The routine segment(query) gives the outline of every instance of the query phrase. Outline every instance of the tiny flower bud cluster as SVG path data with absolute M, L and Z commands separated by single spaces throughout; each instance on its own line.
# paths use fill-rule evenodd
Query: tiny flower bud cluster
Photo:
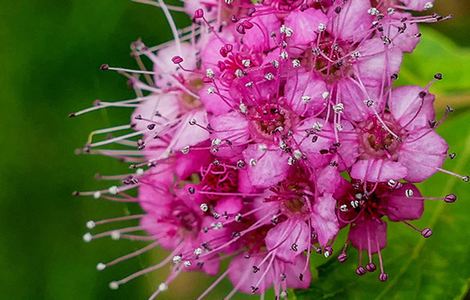
M 182 7 L 169 6 L 162 1 L 152 3 L 162 8 L 170 24 L 175 40 L 150 48 L 141 41 L 133 43 L 132 52 L 141 70 L 131 70 L 103 65 L 102 70 L 115 71 L 126 76 L 138 97 L 117 102 L 96 101 L 95 106 L 70 115 L 75 116 L 105 107 L 131 107 L 134 111 L 129 124 L 94 131 L 82 152 L 112 156 L 129 163 L 133 173 L 98 177 L 104 180 L 120 180 L 121 184 L 96 191 L 74 193 L 112 201 L 138 203 L 143 213 L 87 223 L 90 230 L 105 223 L 139 220 L 137 225 L 84 236 L 86 242 L 103 237 L 150 242 L 148 246 L 109 262 L 96 265 L 100 271 L 159 246 L 171 252 L 164 261 L 109 284 L 113 290 L 132 279 L 170 265 L 171 270 L 166 281 L 159 284 L 151 299 L 168 289 L 171 282 L 183 271 L 198 271 L 220 277 L 199 298 L 204 298 L 226 276 L 235 287 L 226 300 L 237 292 L 263 294 L 272 287 L 277 299 L 286 297 L 289 288 L 308 288 L 311 282 L 310 263 L 314 253 L 330 257 L 340 229 L 348 231 L 347 240 L 338 257 L 339 262 L 347 260 L 347 248 L 351 246 L 366 254 L 367 262 L 360 260 L 356 270 L 357 276 L 379 270 L 378 280 L 388 280 L 381 251 L 387 245 L 387 221 L 404 223 L 427 239 L 433 234 L 430 228 L 419 229 L 409 222 L 422 217 L 425 200 L 441 200 L 451 204 L 457 199 L 454 194 L 430 198 L 423 197 L 415 184 L 425 180 L 437 172 L 444 172 L 468 182 L 469 178 L 441 168 L 447 157 L 454 158 L 456 154 L 448 154 L 448 144 L 434 130 L 444 121 L 436 119 L 430 85 L 444 77 L 437 73 L 428 86 L 394 86 L 404 53 L 412 52 L 420 39 L 418 23 L 439 21 L 446 18 L 436 14 L 416 17 L 411 12 L 432 9 L 432 0 L 321 0 L 309 1 L 187 0 Z M 171 10 L 185 11 L 192 17 L 193 25 L 178 30 L 171 16 Z M 94 141 L 95 135 L 108 134 L 106 140 Z M 230 260 L 225 271 L 219 272 L 223 260 Z M 143 60 L 151 62 L 150 72 Z

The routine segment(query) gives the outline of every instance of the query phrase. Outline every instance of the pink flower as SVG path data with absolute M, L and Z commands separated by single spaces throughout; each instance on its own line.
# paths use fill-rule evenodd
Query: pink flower
M 373 254 L 378 254 L 380 271 L 379 280 L 386 281 L 388 277 L 384 270 L 384 265 L 381 251 L 387 244 L 387 223 L 383 220 L 385 216 L 391 221 L 404 223 L 420 233 L 426 239 L 433 234 L 430 228 L 419 229 L 408 221 L 421 218 L 424 210 L 424 200 L 442 200 L 452 204 L 456 199 L 455 195 L 451 194 L 443 198 L 426 198 L 422 196 L 417 187 L 412 184 L 393 181 L 386 183 L 363 183 L 359 181 L 353 181 L 352 184 L 344 182 L 340 189 L 335 194 L 338 200 L 337 209 L 338 218 L 343 226 L 350 225 L 348 239 L 344 248 L 338 259 L 342 262 L 346 260 L 346 248 L 349 243 L 359 251 L 359 264 L 356 270 L 357 275 L 364 275 L 366 271 L 373 272 L 377 269 L 373 259 Z M 363 250 L 367 254 L 369 259 L 364 268 L 362 258 Z
M 356 124 L 356 133 L 352 134 L 346 133 L 348 137 L 357 136 L 357 143 L 354 147 L 358 160 L 352 167 L 351 174 L 352 178 L 373 182 L 387 181 L 391 179 L 405 179 L 412 182 L 421 182 L 439 170 L 445 160 L 448 147 L 446 143 L 433 129 L 434 113 L 433 105 L 434 96 L 427 91 L 415 86 L 405 86 L 392 90 L 388 102 L 389 109 L 377 115 L 365 118 L 360 122 Z

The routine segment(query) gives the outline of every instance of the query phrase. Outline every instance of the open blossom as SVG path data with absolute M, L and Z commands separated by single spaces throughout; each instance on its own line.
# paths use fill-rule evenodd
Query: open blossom
M 351 168 L 351 176 L 356 179 L 372 182 L 385 182 L 391 179 L 397 180 L 404 179 L 410 182 L 422 182 L 440 169 L 447 155 L 448 144 L 433 130 L 435 117 L 433 106 L 434 96 L 427 91 L 415 86 L 404 86 L 391 90 L 388 98 L 388 109 L 379 114 L 367 117 L 355 123 L 356 132 L 344 134 L 351 138 L 356 138 L 355 150 L 358 160 Z
M 454 158 L 445 140 L 434 131 L 453 110 L 448 107 L 443 118 L 437 121 L 429 86 L 444 77 L 438 72 L 428 86 L 394 86 L 404 53 L 412 53 L 420 39 L 419 24 L 448 19 L 437 14 L 414 16 L 414 11 L 425 11 L 433 8 L 433 1 L 383 0 L 280 0 L 254 1 L 188 0 L 181 6 L 166 5 L 162 0 L 152 4 L 162 7 L 175 40 L 149 48 L 140 40 L 130 46 L 140 70 L 102 65 L 101 69 L 115 71 L 126 77 L 137 97 L 116 102 L 96 101 L 94 106 L 70 115 L 74 116 L 109 107 L 133 109 L 129 123 L 93 131 L 81 153 L 108 155 L 130 164 L 131 173 L 98 177 L 104 180 L 119 180 L 116 184 L 100 190 L 73 193 L 94 198 L 139 205 L 141 213 L 87 222 L 90 231 L 101 224 L 138 222 L 134 225 L 83 236 L 86 242 L 105 237 L 150 243 L 136 251 L 96 266 L 100 271 L 159 247 L 170 252 L 166 258 L 109 284 L 114 289 L 145 274 L 170 266 L 166 280 L 158 284 L 150 300 L 169 288 L 169 284 L 184 272 L 202 272 L 217 278 L 197 299 L 205 298 L 225 278 L 234 286 L 224 299 L 230 299 L 237 292 L 263 295 L 272 288 L 277 299 L 286 298 L 290 288 L 308 288 L 312 282 L 310 264 L 314 253 L 330 257 L 340 230 L 348 230 L 347 242 L 337 257 L 343 263 L 347 258 L 347 249 L 351 246 L 359 250 L 358 275 L 375 271 L 378 256 L 379 280 L 386 281 L 390 275 L 385 272 L 386 259 L 381 252 L 387 244 L 388 221 L 404 223 L 427 239 L 433 234 L 430 228 L 418 229 L 411 221 L 420 219 L 424 212 L 424 200 L 441 200 L 451 204 L 458 198 L 454 194 L 438 197 L 424 197 L 414 184 L 425 180 L 439 171 L 469 182 L 469 177 L 442 168 L 446 158 Z M 171 16 L 171 10 L 188 13 L 194 23 L 179 30 Z M 100 134 L 107 134 L 106 139 L 96 140 Z

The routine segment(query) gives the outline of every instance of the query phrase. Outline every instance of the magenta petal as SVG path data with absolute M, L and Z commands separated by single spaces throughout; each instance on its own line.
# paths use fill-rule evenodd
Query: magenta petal
M 378 98 L 378 89 L 371 87 L 366 87 L 366 91 L 361 90 L 358 85 L 357 85 L 350 79 L 349 78 L 338 80 L 337 85 L 337 91 L 339 99 L 348 99 L 344 104 L 344 114 L 347 120 L 360 122 L 366 119 L 374 113 L 372 109 L 363 102 L 369 98 L 374 100 L 376 110 L 380 111 L 384 105 L 384 101 Z
M 300 124 L 295 132 L 294 137 L 295 141 L 297 142 L 302 153 L 306 155 L 310 166 L 317 168 L 326 166 L 331 160 L 332 154 L 328 153 L 328 151 L 334 142 L 334 136 L 333 129 L 330 123 L 326 123 L 323 119 L 310 117 L 306 119 Z M 312 134 L 306 137 L 306 131 L 311 129 L 318 124 L 323 128 L 319 133 L 319 135 Z
M 307 249 L 309 240 L 310 230 L 305 222 L 300 219 L 296 220 L 288 219 L 269 230 L 265 239 L 266 245 L 269 251 L 275 250 L 277 257 L 287 262 L 294 262 L 296 256 L 303 253 L 303 251 Z
M 146 98 L 146 100 L 141 102 L 137 107 L 132 115 L 131 120 L 131 124 L 135 124 L 135 130 L 146 130 L 148 125 L 150 124 L 148 120 L 151 120 L 157 122 L 154 131 L 159 132 L 167 126 L 162 126 L 157 123 L 164 123 L 165 123 L 165 118 L 170 119 L 175 119 L 180 112 L 178 94 L 163 94 L 161 95 L 151 95 Z M 140 118 L 135 118 L 140 115 L 144 120 L 140 120 Z M 160 115 L 165 117 L 160 117 Z
M 392 221 L 413 220 L 418 219 L 422 216 L 424 209 L 424 200 L 419 198 L 423 197 L 415 185 L 406 183 L 400 188 L 380 195 L 385 207 L 387 217 Z M 412 190 L 412 196 L 407 198 L 406 193 L 410 193 Z
M 307 262 L 307 258 L 303 255 L 298 255 L 293 263 L 283 263 L 284 271 L 286 276 L 287 288 L 309 288 L 311 281 L 311 276 L 310 269 L 308 266 L 304 272 L 304 270 Z M 299 278 L 302 277 L 302 280 Z
M 292 110 L 301 115 L 308 115 L 306 116 L 317 114 L 323 110 L 326 102 L 322 95 L 328 90 L 324 80 L 316 77 L 313 72 L 298 72 L 293 79 L 286 82 L 285 91 L 287 102 Z
M 230 99 L 229 93 L 226 89 L 219 88 L 220 95 L 215 93 L 209 93 L 208 89 L 215 86 L 212 84 L 206 84 L 198 93 L 200 100 L 204 105 L 205 109 L 210 113 L 217 115 L 224 114 L 228 112 L 232 109 L 228 102 L 227 102 L 222 99 Z M 220 86 L 220 81 L 216 80 L 218 86 Z
M 357 63 L 357 75 L 366 86 L 375 86 L 380 87 L 383 80 L 390 78 L 391 75 L 399 72 L 403 54 L 399 48 L 391 46 L 385 46 L 383 42 L 380 38 L 374 38 L 364 41 L 357 50 L 361 55 Z
M 204 110 L 197 110 L 187 114 L 173 136 L 170 144 L 169 149 L 177 151 L 187 146 L 193 146 L 209 139 L 209 132 L 198 126 L 188 124 L 191 120 L 195 120 L 200 126 L 204 127 L 208 125 L 207 114 Z
M 420 94 L 424 90 L 418 86 L 402 86 L 392 90 L 391 99 L 389 102 L 391 112 L 395 120 L 398 121 L 401 126 L 406 126 L 406 130 L 412 130 L 418 128 L 429 127 L 429 121 L 435 120 L 435 114 L 433 105 L 435 97 L 431 94 L 426 94 L 423 99 Z
M 409 13 L 405 13 L 395 12 L 386 22 L 385 26 L 388 30 L 392 39 L 392 45 L 399 48 L 405 52 L 412 52 L 420 41 L 419 29 L 418 24 L 412 23 L 408 23 L 405 31 L 400 33 L 400 29 L 403 25 L 402 24 L 401 19 L 406 18 L 410 18 L 413 16 Z
M 445 140 L 441 137 L 432 129 L 420 129 L 422 130 L 417 130 L 406 139 L 399 151 L 398 161 L 403 165 L 407 166 L 408 170 L 408 173 L 405 179 L 411 182 L 420 182 L 426 179 L 435 173 L 439 167 L 441 167 L 445 160 L 448 146 Z
M 356 161 L 359 155 L 359 142 L 357 137 L 357 133 L 354 132 L 355 130 L 352 124 L 346 121 L 342 121 L 341 124 L 344 130 L 339 132 L 340 140 L 340 145 L 338 149 L 337 159 L 336 159 L 339 164 L 339 170 L 342 171 L 351 167 Z
M 432 4 L 434 3 L 434 0 L 402 0 L 402 1 L 408 9 L 412 10 L 421 11 L 426 10 L 432 8 Z
M 248 258 L 245 258 L 244 255 L 239 255 L 233 258 L 229 266 L 229 271 L 228 276 L 233 285 L 234 286 L 238 287 L 238 290 L 244 293 L 251 294 L 252 292 L 252 286 L 255 286 L 259 282 L 262 277 L 266 267 L 267 263 L 264 263 L 264 265 L 259 267 L 261 270 L 255 273 L 253 271 L 253 266 L 258 267 L 262 260 L 263 260 L 263 256 L 259 255 L 253 255 Z M 272 284 L 273 278 L 273 273 L 272 269 L 268 271 L 267 275 L 263 278 L 258 286 L 258 290 L 254 293 L 258 294 L 262 294 Z
M 312 226 L 317 234 L 320 245 L 325 246 L 329 240 L 330 240 L 337 234 L 339 229 L 339 225 L 336 214 L 336 201 L 331 194 L 325 194 L 325 195 L 316 199 L 314 204 L 311 218 L 312 222 Z
M 351 172 L 351 177 L 353 178 L 371 182 L 384 182 L 392 179 L 396 180 L 404 178 L 407 176 L 408 172 L 406 165 L 401 163 L 383 159 L 371 159 L 367 160 L 360 160 L 353 165 Z
M 330 17 L 332 21 L 328 26 L 329 30 L 332 30 L 335 37 L 344 40 L 358 41 L 365 37 L 369 33 L 369 29 L 372 23 L 372 17 L 368 14 L 368 10 L 372 7 L 369 0 L 356 0 L 352 1 L 348 1 L 342 6 L 339 15 L 333 10 L 330 11 Z
M 226 214 L 233 215 L 239 212 L 240 212 L 243 207 L 243 204 L 241 198 L 232 196 L 233 197 L 225 197 L 217 201 L 217 203 L 215 207 L 215 211 L 219 213 L 221 215 Z
M 386 235 L 387 223 L 379 219 L 365 219 L 352 226 L 351 227 L 349 233 L 349 239 L 354 247 L 358 249 L 372 253 L 376 253 L 379 249 L 383 249 L 387 243 Z
M 271 36 L 271 32 L 278 32 L 281 25 L 281 23 L 278 19 L 275 14 L 266 14 L 254 17 L 250 19 L 250 22 L 254 24 L 254 26 L 246 31 L 246 33 L 242 36 L 243 44 L 254 51 L 265 51 L 273 48 L 276 46 L 276 42 Z
M 342 179 L 338 171 L 337 167 L 327 166 L 321 170 L 317 177 L 316 182 L 316 186 L 319 192 L 322 193 L 328 193 L 333 194 L 337 188 Z
M 249 124 L 246 117 L 242 116 L 239 112 L 233 111 L 219 116 L 214 116 L 210 118 L 210 124 L 214 132 L 211 136 L 212 139 L 217 138 L 221 140 L 222 144 L 225 144 L 224 141 L 229 140 L 233 146 L 242 145 L 246 144 L 248 140 L 249 136 L 249 132 L 248 128 Z
M 248 173 L 251 183 L 255 186 L 260 188 L 267 187 L 274 185 L 286 178 L 289 165 L 287 163 L 287 155 L 284 155 L 276 149 L 266 151 L 259 149 L 259 145 L 253 144 L 254 145 L 249 145 L 243 153 L 244 158 L 248 165 Z
M 306 48 L 310 42 L 316 41 L 317 37 L 318 27 L 320 23 L 326 25 L 328 21 L 328 17 L 319 10 L 315 9 L 307 9 L 303 11 L 297 11 L 297 10 L 290 12 L 286 18 L 284 23 L 288 28 L 292 29 L 293 33 L 289 40 L 289 45 L 302 48 Z

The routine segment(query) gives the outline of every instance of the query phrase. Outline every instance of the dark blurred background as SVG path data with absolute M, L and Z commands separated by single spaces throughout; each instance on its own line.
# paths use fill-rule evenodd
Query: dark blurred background
M 99 72 L 99 66 L 103 63 L 118 66 L 136 66 L 130 56 L 129 44 L 140 37 L 150 46 L 171 38 L 165 19 L 159 9 L 125 0 L 0 0 L 0 130 L 0 143 L 2 147 L 0 158 L 0 299 L 145 299 L 168 270 L 132 282 L 115 291 L 108 290 L 108 282 L 126 275 L 160 256 L 158 252 L 99 273 L 95 269 L 96 263 L 109 260 L 136 249 L 137 245 L 131 242 L 104 239 L 87 244 L 82 241 L 86 220 L 123 215 L 127 207 L 87 198 L 73 198 L 71 191 L 93 189 L 104 185 L 94 180 L 95 173 L 112 174 L 124 169 L 122 165 L 108 158 L 74 155 L 74 149 L 83 146 L 90 130 L 128 123 L 129 110 L 100 111 L 75 119 L 68 119 L 68 113 L 90 105 L 94 99 L 119 100 L 132 95 L 124 79 L 115 74 Z M 470 2 L 459 0 L 437 0 L 436 11 L 442 14 L 452 13 L 455 19 L 431 26 L 445 35 L 460 47 L 470 47 Z M 202 291 L 207 284 L 206 278 L 199 274 L 184 274 L 162 298 L 167 299 L 191 299 Z M 465 112 L 470 104 L 468 90 L 458 93 L 457 105 Z M 210 299 L 219 299 L 230 290 L 225 282 Z M 449 93 L 441 96 L 454 102 L 456 95 Z

